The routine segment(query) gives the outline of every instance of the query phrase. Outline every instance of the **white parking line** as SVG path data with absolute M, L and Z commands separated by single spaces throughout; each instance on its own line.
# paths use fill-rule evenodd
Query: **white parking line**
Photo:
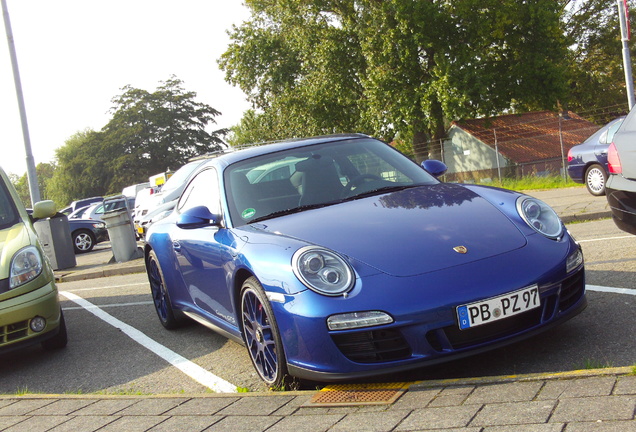
M 114 304 L 103 304 L 98 307 L 103 308 L 116 307 L 139 306 L 141 305 L 145 306 L 149 305 L 153 305 L 153 301 L 143 301 L 141 302 L 118 303 Z M 84 308 L 80 306 L 75 306 L 77 307 L 65 307 L 61 308 L 65 311 L 68 310 L 79 310 L 84 309 Z
M 604 292 L 622 294 L 632 295 L 636 295 L 636 289 L 615 288 L 611 287 L 607 287 L 592 285 L 586 285 L 586 289 L 590 291 Z
M 636 238 L 636 236 L 631 235 L 628 235 L 624 236 L 620 236 L 603 238 L 599 238 L 583 240 L 578 240 L 577 238 L 578 243 L 582 243 L 600 241 L 616 240 L 621 239 L 626 239 L 630 238 L 632 239 Z
M 97 290 L 103 290 L 105 289 L 110 290 L 118 288 L 122 288 L 138 286 L 148 286 L 148 282 L 142 282 L 144 283 L 139 283 L 120 285 L 103 286 L 87 288 L 69 289 L 66 291 L 71 292 L 92 291 Z
M 237 392 L 237 387 L 197 365 L 171 350 L 153 340 L 135 328 L 117 319 L 86 300 L 72 293 L 65 291 L 61 291 L 60 294 L 77 304 L 114 327 L 122 331 L 132 339 L 168 362 L 201 384 L 216 392 L 223 393 L 233 393 Z

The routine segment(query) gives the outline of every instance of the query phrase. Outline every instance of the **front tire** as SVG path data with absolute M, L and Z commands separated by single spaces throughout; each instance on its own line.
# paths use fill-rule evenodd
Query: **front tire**
M 147 273 L 150 285 L 154 305 L 159 319 L 165 329 L 172 330 L 182 326 L 184 319 L 179 313 L 173 310 L 169 295 L 166 286 L 164 276 L 157 257 L 154 251 L 151 251 L 148 258 L 147 267 Z
M 287 376 L 287 367 L 280 334 L 271 306 L 261 285 L 255 277 L 251 277 L 244 282 L 241 291 L 241 313 L 243 329 L 243 335 L 250 358 L 261 379 L 271 388 L 284 389 Z
M 593 164 L 586 170 L 585 177 L 585 181 L 588 192 L 595 196 L 601 196 L 605 195 L 605 186 L 607 179 L 607 174 L 602 166 L 597 164 Z

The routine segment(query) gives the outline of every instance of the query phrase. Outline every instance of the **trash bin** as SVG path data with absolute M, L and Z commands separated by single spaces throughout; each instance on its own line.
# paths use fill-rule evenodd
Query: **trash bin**
M 137 244 L 134 229 L 127 204 L 126 198 L 122 196 L 115 197 L 104 199 L 104 207 L 105 211 L 102 216 L 109 234 L 114 261 L 119 262 L 125 262 L 139 257 Z
M 45 254 L 49 260 L 54 270 L 60 270 L 77 266 L 71 235 L 69 222 L 67 216 L 61 213 L 58 213 L 51 218 L 38 220 L 33 224 Z

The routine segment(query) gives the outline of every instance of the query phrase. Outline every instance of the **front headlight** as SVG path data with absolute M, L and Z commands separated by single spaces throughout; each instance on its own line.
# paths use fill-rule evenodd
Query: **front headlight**
M 333 252 L 323 248 L 308 246 L 300 249 L 295 253 L 292 259 L 292 267 L 295 274 L 304 285 L 313 290 L 323 295 L 334 296 L 342 294 L 346 292 L 351 288 L 353 280 L 353 272 L 350 267 L 343 259 Z
M 567 258 L 566 265 L 566 273 L 569 273 L 576 269 L 583 264 L 584 259 L 583 258 L 583 252 L 578 248 Z
M 37 277 L 42 271 L 43 266 L 41 254 L 35 246 L 29 246 L 22 249 L 15 254 L 11 262 L 10 279 L 10 289 L 16 288 L 24 284 Z
M 539 200 L 528 196 L 523 196 L 517 199 L 517 210 L 520 215 L 528 225 L 538 232 L 549 238 L 557 238 L 561 236 L 563 231 L 563 226 L 558 216 L 551 207 Z

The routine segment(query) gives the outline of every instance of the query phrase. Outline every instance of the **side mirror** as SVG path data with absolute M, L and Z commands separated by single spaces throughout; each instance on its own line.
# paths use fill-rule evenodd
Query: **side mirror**
M 425 170 L 432 175 L 437 178 L 445 174 L 448 168 L 444 163 L 438 160 L 430 159 L 422 162 L 421 166 Z
M 52 217 L 57 213 L 54 201 L 46 200 L 35 203 L 31 217 L 35 220 L 43 219 L 47 218 Z
M 212 213 L 209 210 L 206 206 L 198 206 L 187 210 L 178 217 L 176 224 L 179 228 L 186 229 L 190 229 L 211 226 L 220 226 L 220 216 Z

